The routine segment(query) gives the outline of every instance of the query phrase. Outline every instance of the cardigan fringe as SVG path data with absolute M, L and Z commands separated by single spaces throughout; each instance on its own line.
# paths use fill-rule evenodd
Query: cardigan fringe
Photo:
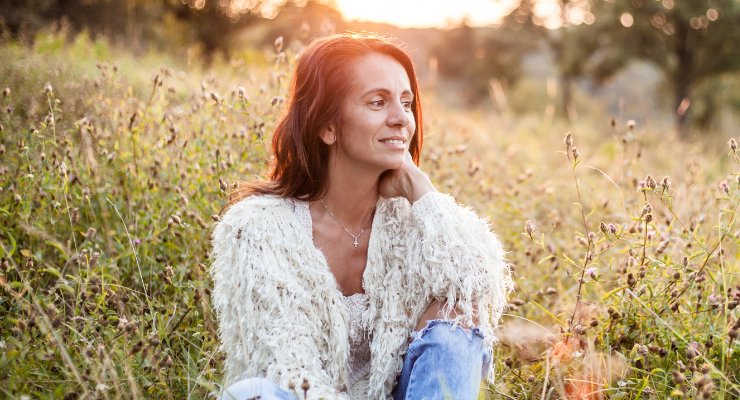
M 348 399 L 347 370 L 349 350 L 348 333 L 348 312 L 337 283 L 324 258 L 293 212 L 294 200 L 271 196 L 251 196 L 232 206 L 214 229 L 211 273 L 214 281 L 213 304 L 219 317 L 220 348 L 226 355 L 226 385 L 247 377 L 265 377 L 302 399 Z M 504 309 L 512 283 L 500 242 L 487 223 L 468 208 L 459 205 L 448 195 L 430 192 L 413 204 L 402 198 L 379 199 L 371 231 L 363 286 L 370 299 L 370 306 L 362 321 L 371 331 L 371 373 L 365 399 L 390 399 L 416 322 L 432 299 L 447 301 L 446 314 L 457 308 L 461 313 L 453 320 L 458 324 L 471 323 L 474 309 L 488 311 L 478 315 L 485 346 L 495 344 L 494 329 Z M 486 380 L 494 382 L 493 361 Z M 310 387 L 304 394 L 304 380 Z

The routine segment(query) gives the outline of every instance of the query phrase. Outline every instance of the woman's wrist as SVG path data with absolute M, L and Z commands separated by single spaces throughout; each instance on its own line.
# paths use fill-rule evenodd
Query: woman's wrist
M 417 169 L 416 171 L 410 171 L 404 180 L 404 185 L 403 196 L 412 204 L 414 203 L 426 194 L 430 192 L 437 192 L 428 176 L 422 171 Z

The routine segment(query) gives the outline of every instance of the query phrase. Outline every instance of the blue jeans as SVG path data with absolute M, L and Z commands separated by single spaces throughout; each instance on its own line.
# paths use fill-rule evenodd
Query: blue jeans
M 393 400 L 435 400 L 452 399 L 456 400 L 477 399 L 481 380 L 486 374 L 492 355 L 492 349 L 484 349 L 482 336 L 478 328 L 466 329 L 458 326 L 451 330 L 452 322 L 445 320 L 430 320 L 422 331 L 412 333 L 412 340 L 408 348 L 398 382 L 393 391 Z M 263 378 L 249 378 L 234 383 L 221 395 L 220 400 L 248 400 L 258 397 L 259 400 L 296 400 L 291 394 Z

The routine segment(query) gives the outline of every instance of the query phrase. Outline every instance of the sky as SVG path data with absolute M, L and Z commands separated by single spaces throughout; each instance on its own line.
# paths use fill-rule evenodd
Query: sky
M 469 26 L 484 26 L 494 24 L 510 11 L 516 0 L 459 0 L 455 1 L 447 0 L 334 0 L 341 13 L 349 20 L 357 20 L 389 23 L 401 27 L 431 27 L 444 28 L 458 24 L 462 19 L 466 19 Z

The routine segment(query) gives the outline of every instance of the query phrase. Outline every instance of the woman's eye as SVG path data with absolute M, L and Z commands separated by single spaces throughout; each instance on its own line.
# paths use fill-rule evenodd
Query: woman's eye
M 385 101 L 383 100 L 375 100 L 368 103 L 372 106 L 377 107 L 381 107 L 385 105 Z
M 412 104 L 412 102 L 410 101 L 402 101 L 402 104 L 405 110 L 411 110 Z

